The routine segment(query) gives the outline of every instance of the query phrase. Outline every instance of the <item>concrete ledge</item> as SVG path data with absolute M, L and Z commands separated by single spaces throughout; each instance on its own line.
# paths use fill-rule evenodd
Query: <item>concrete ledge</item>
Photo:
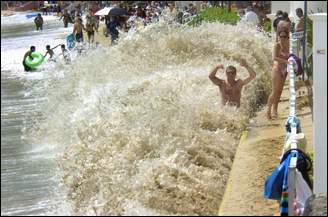
M 218 214 L 219 216 L 223 216 L 224 214 L 224 209 L 227 199 L 227 194 L 228 196 L 231 192 L 231 189 L 232 177 L 233 176 L 229 175 L 229 178 L 226 185 L 225 192 L 220 205 L 219 208 Z M 244 141 L 246 140 L 248 133 L 248 131 L 243 131 L 241 135 L 239 143 L 235 156 L 237 156 L 239 149 L 239 148 Z M 233 170 L 236 165 L 235 160 L 234 160 L 230 173 L 230 175 Z

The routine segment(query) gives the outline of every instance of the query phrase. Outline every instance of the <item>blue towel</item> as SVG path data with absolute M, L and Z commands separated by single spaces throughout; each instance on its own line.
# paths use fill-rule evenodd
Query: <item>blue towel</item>
M 70 34 L 66 37 L 67 47 L 70 51 L 71 50 L 74 48 L 75 44 L 75 38 L 74 34 Z
M 283 191 L 283 186 L 286 170 L 288 173 L 288 168 L 290 160 L 291 155 L 288 155 L 288 156 L 272 173 L 267 179 L 265 183 L 264 190 L 264 198 L 266 199 L 270 199 L 281 200 L 281 196 Z

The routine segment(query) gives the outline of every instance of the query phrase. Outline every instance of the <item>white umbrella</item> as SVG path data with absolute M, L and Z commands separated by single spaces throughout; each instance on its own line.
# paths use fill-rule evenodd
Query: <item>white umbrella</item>
M 96 12 L 95 15 L 102 16 L 108 15 L 109 11 L 114 7 L 106 7 Z

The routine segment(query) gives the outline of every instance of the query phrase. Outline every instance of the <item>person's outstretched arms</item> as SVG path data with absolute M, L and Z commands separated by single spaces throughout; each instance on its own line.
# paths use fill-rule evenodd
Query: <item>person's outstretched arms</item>
M 248 76 L 247 78 L 242 80 L 242 85 L 246 85 L 247 84 L 251 81 L 256 77 L 256 73 L 247 63 L 245 59 L 241 58 L 240 61 L 240 65 L 244 67 L 248 70 L 249 74 L 249 78 Z
M 211 71 L 209 75 L 209 79 L 215 84 L 219 86 L 221 86 L 223 84 L 223 80 L 216 77 L 216 74 L 219 68 L 224 69 L 224 68 L 223 64 L 220 64 L 218 65 Z

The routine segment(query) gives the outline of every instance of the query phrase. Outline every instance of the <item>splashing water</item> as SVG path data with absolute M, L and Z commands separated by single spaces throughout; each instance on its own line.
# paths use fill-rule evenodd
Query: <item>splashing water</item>
M 118 44 L 109 48 L 100 48 L 74 62 L 70 69 L 64 69 L 64 78 L 49 78 L 47 89 L 48 102 L 43 110 L 45 119 L 28 134 L 36 140 L 49 143 L 62 149 L 63 153 L 57 161 L 62 172 L 62 182 L 66 188 L 69 201 L 73 204 L 75 214 L 102 215 L 216 215 L 233 160 L 239 133 L 245 129 L 249 117 L 259 104 L 259 99 L 268 92 L 271 61 L 271 40 L 254 29 L 240 25 L 234 26 L 217 23 L 204 24 L 196 28 L 158 23 L 147 27 L 142 31 L 123 35 Z M 238 64 L 240 57 L 244 57 L 257 73 L 257 78 L 243 89 L 241 109 L 225 107 L 220 109 L 219 89 L 208 79 L 209 72 L 217 63 L 231 64 L 237 67 L 237 77 L 246 77 L 249 73 Z M 219 72 L 218 76 L 225 79 L 225 73 Z

